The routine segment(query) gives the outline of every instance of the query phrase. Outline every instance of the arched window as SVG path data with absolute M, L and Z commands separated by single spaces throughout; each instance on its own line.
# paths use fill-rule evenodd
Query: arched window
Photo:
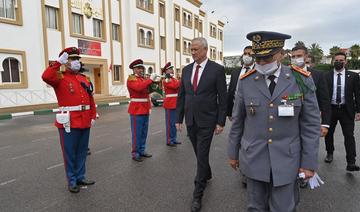
M 187 16 L 187 26 L 190 27 L 191 27 L 191 16 L 189 13 Z
M 5 83 L 16 83 L 16 82 L 20 83 L 20 75 L 19 71 L 20 71 L 19 65 L 19 61 L 15 58 L 11 57 L 9 57 L 5 59 L 2 64 L 3 72 L 1 72 L 2 82 Z
M 149 0 L 143 0 L 144 2 L 144 8 L 149 9 L 150 5 L 149 4 Z
M 148 31 L 146 35 L 146 45 L 151 46 L 152 44 L 152 32 L 150 31 Z
M 153 69 L 154 68 L 150 67 L 148 69 L 148 74 L 152 74 L 153 73 Z
M 139 1 L 139 5 L 137 6 L 143 7 L 145 6 L 144 2 L 145 4 L 144 0 L 139 0 L 138 3 Z
M 140 33 L 139 37 L 140 35 L 139 39 L 140 37 L 139 41 L 140 39 L 140 44 L 145 45 L 145 33 L 143 29 L 140 29 L 139 35 Z

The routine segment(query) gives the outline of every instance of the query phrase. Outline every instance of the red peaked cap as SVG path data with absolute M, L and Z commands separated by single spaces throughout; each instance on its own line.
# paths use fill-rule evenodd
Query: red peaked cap
M 137 67 L 143 67 L 144 69 L 143 60 L 139 59 L 137 59 L 133 61 L 129 66 L 130 69 L 133 69 Z
M 66 48 L 60 52 L 59 56 L 61 56 L 64 52 L 68 53 L 70 59 L 71 58 L 77 58 L 77 59 L 81 58 L 80 53 L 80 49 L 79 49 L 75 47 L 70 47 Z
M 171 65 L 171 62 L 168 62 L 162 69 L 162 73 L 164 73 L 168 70 L 173 68 L 174 66 Z

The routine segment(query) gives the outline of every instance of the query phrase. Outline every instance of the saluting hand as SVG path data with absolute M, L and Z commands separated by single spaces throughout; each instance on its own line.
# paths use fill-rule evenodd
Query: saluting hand
M 229 162 L 230 166 L 235 170 L 237 170 L 239 167 L 239 160 L 234 160 L 230 159 Z

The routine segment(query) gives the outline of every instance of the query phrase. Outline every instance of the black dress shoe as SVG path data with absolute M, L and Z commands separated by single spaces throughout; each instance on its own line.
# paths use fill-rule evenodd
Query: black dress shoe
M 172 147 L 176 147 L 176 144 L 169 143 L 171 144 L 165 144 L 168 146 Z
M 360 171 L 360 167 L 355 164 L 348 164 L 346 168 L 347 171 Z
M 79 186 L 75 185 L 73 186 L 68 186 L 68 190 L 72 193 L 79 193 L 80 190 Z
M 333 160 L 333 154 L 327 154 L 324 160 L 326 163 L 331 163 Z
M 304 189 L 307 188 L 308 184 L 308 181 L 302 180 L 301 180 L 299 184 L 300 188 Z
M 142 162 L 144 159 L 140 157 L 134 157 L 131 159 L 137 162 Z
M 148 158 L 152 157 L 152 155 L 148 153 L 145 153 L 140 156 L 142 157 Z
M 78 180 L 77 185 L 84 186 L 90 185 L 94 185 L 95 183 L 95 181 L 91 180 L 84 179 L 86 180 L 79 181 Z
M 194 198 L 192 202 L 191 208 L 191 212 L 199 212 L 201 209 L 201 198 Z

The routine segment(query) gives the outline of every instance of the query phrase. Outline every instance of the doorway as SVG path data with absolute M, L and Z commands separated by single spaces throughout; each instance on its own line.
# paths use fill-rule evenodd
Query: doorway
M 95 90 L 95 94 L 101 94 L 101 72 L 100 68 L 96 68 L 92 69 L 94 70 L 94 76 Z

